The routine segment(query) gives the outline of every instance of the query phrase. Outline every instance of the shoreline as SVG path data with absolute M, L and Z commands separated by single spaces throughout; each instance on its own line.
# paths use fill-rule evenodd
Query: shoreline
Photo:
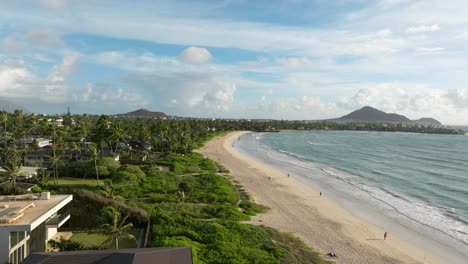
M 321 197 L 318 190 L 302 182 L 294 177 L 289 177 L 279 170 L 245 155 L 232 147 L 235 140 L 240 136 L 250 132 L 232 132 L 226 135 L 213 139 L 198 151 L 206 156 L 219 162 L 231 171 L 231 175 L 243 185 L 257 203 L 265 205 L 271 208 L 267 213 L 256 215 L 249 223 L 268 226 L 287 232 L 292 232 L 307 244 L 322 254 L 326 254 L 332 249 L 338 255 L 337 263 L 424 263 L 448 263 L 438 257 L 433 256 L 406 240 L 401 239 L 390 232 L 387 240 L 383 240 L 384 230 L 352 215 L 334 200 L 325 195 Z

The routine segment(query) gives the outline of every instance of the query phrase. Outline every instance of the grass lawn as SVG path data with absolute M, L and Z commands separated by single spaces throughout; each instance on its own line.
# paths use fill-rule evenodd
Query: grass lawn
M 73 231 L 73 235 L 71 236 L 70 240 L 81 243 L 86 247 L 94 247 L 103 246 L 106 248 L 115 248 L 115 242 L 109 243 L 105 243 L 108 238 L 108 236 L 101 231 Z M 119 249 L 126 248 L 137 248 L 137 241 L 130 239 L 119 239 Z M 130 230 L 129 234 L 130 232 L 137 240 L 139 239 L 140 229 Z
M 89 178 L 83 179 L 85 178 L 69 178 L 65 177 L 63 178 L 59 178 L 58 180 L 58 184 L 61 185 L 83 185 L 96 186 L 96 179 Z M 102 181 L 100 181 L 100 185 L 102 185 Z

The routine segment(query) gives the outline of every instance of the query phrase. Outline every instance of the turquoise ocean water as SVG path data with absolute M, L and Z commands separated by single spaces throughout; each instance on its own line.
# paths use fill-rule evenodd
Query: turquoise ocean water
M 241 151 L 289 172 L 314 181 L 320 185 L 329 187 L 358 201 L 364 201 L 372 208 L 411 228 L 423 227 L 426 233 L 441 233 L 435 239 L 443 237 L 457 241 L 460 251 L 467 252 L 468 238 L 468 136 L 418 134 L 409 133 L 335 131 L 287 131 L 278 133 L 256 133 L 244 135 L 236 144 Z

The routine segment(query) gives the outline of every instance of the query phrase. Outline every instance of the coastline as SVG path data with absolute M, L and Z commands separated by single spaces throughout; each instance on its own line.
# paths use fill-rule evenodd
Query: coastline
M 233 142 L 240 136 L 248 132 L 233 132 L 224 136 L 213 139 L 198 151 L 206 156 L 219 162 L 229 169 L 233 177 L 240 182 L 253 197 L 256 202 L 272 208 L 267 213 L 254 216 L 250 223 L 272 227 L 282 231 L 291 232 L 302 239 L 306 243 L 324 255 L 332 249 L 338 255 L 337 263 L 448 263 L 439 257 L 433 256 L 406 240 L 401 239 L 390 232 L 388 239 L 384 242 L 383 237 L 384 230 L 376 226 L 355 217 L 336 202 L 325 195 L 320 198 L 319 191 L 282 172 L 245 155 L 232 147 Z

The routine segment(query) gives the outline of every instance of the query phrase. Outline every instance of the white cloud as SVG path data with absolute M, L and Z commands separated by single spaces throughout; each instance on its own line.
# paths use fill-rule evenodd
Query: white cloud
M 423 54 L 428 54 L 439 53 L 445 50 L 445 48 L 439 47 L 420 47 L 422 48 L 417 48 L 416 51 Z
M 206 92 L 202 100 L 204 105 L 206 109 L 213 109 L 218 111 L 222 111 L 226 112 L 226 111 L 230 110 L 230 107 L 234 101 L 234 94 L 236 90 L 236 85 L 231 82 L 217 80 L 215 84 L 219 89 L 211 90 L 211 89 Z
M 312 64 L 311 63 L 310 59 L 304 57 L 290 57 L 288 58 L 277 58 L 276 61 L 279 64 L 283 65 L 287 67 L 294 68 L 298 68 Z
M 406 31 L 409 33 L 421 33 L 439 31 L 440 29 L 440 28 L 438 24 L 434 24 L 432 25 L 422 25 L 418 26 L 408 27 Z
M 140 94 L 134 91 L 128 89 L 120 88 L 115 88 L 107 85 L 101 84 L 93 84 L 89 83 L 84 87 L 76 90 L 72 93 L 72 97 L 73 101 L 81 104 L 90 105 L 99 105 L 114 106 L 112 105 L 128 106 L 136 108 L 139 107 L 143 107 L 149 104 L 149 101 Z
M 11 36 L 8 36 L 4 38 L 3 43 L 3 50 L 7 53 L 13 54 L 17 54 L 21 52 L 21 48 L 20 44 L 16 41 L 15 37 Z
M 194 63 L 196 64 L 205 63 L 209 62 L 212 58 L 211 54 L 208 50 L 204 48 L 194 47 L 189 47 L 181 52 L 178 58 L 183 61 L 189 63 Z
M 165 71 L 174 68 L 181 68 L 182 64 L 179 60 L 170 57 L 164 56 L 157 56 L 153 54 L 148 52 L 142 53 L 137 53 L 129 51 L 107 51 L 89 56 L 88 55 L 88 59 L 96 63 L 109 65 L 109 66 L 127 70 L 130 71 L 145 72 L 147 73 Z
M 236 84 L 233 78 L 217 73 L 212 73 L 206 72 L 202 73 L 194 72 L 174 72 L 172 73 L 132 74 L 127 80 L 129 86 L 136 87 L 141 87 L 153 95 L 152 103 L 161 108 L 165 108 L 177 112 L 174 114 L 193 115 L 200 115 L 204 113 L 214 114 L 210 111 L 216 110 L 217 117 L 221 112 L 229 111 L 234 103 L 234 95 L 237 90 Z
M 348 97 L 343 97 L 337 102 L 337 106 L 348 112 L 366 106 L 371 106 L 386 112 L 402 114 L 411 119 L 418 119 L 424 117 L 432 117 L 448 124 L 462 123 L 468 121 L 468 118 L 463 121 L 456 115 L 459 113 L 468 113 L 468 98 L 466 90 L 448 90 L 438 89 L 419 84 L 403 83 L 384 83 L 380 84 L 373 84 L 361 85 L 368 87 L 360 89 L 355 95 Z
M 248 113 L 242 113 L 251 118 L 253 112 L 257 118 L 291 119 L 310 120 L 328 118 L 336 116 L 337 111 L 335 104 L 323 102 L 320 97 L 314 96 L 303 96 L 299 98 L 289 97 L 291 98 L 270 98 L 266 96 L 262 96 L 256 105 L 244 106 L 243 108 L 239 108 L 241 112 L 247 109 Z
M 37 95 L 34 91 L 33 85 L 40 82 L 27 68 L 27 64 L 23 61 L 6 61 L 2 64 L 0 64 L 0 95 L 7 98 L 30 97 Z
M 3 64 L 0 64 L 0 96 L 3 96 L 7 98 L 24 98 L 37 99 L 49 102 L 61 102 L 66 100 L 66 95 L 68 87 L 66 80 L 73 70 L 79 58 L 79 54 L 71 54 L 64 57 L 61 63 L 54 66 L 50 73 L 45 79 L 38 76 L 31 71 L 31 66 L 20 60 L 18 61 L 7 61 Z
M 48 48 L 55 48 L 60 46 L 63 45 L 62 34 L 56 30 L 43 28 L 37 28 L 39 29 L 34 29 L 29 31 L 26 36 L 26 38 L 31 44 L 40 46 Z
M 63 9 L 61 8 L 65 7 L 67 1 L 65 0 L 40 0 L 41 5 L 43 5 L 45 7 L 52 9 Z

